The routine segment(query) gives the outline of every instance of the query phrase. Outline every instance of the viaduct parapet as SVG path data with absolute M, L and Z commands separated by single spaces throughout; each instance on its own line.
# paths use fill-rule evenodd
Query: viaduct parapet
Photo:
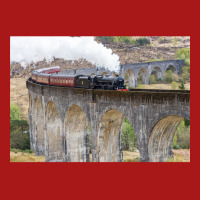
M 89 151 L 88 126 L 90 129 L 92 140 L 92 162 L 119 162 L 123 160 L 123 154 L 121 140 L 121 131 L 122 123 L 125 117 L 129 120 L 135 132 L 139 148 L 140 156 L 140 161 L 149 162 L 166 161 L 172 154 L 173 139 L 176 130 L 181 120 L 185 118 L 190 120 L 190 91 L 139 91 L 123 92 L 115 91 L 93 90 L 59 87 L 44 85 L 39 85 L 28 80 L 27 85 L 29 96 L 29 109 L 31 148 L 36 152 L 36 155 L 44 155 L 47 162 L 90 162 Z M 149 70 L 153 69 L 153 65 L 147 65 Z

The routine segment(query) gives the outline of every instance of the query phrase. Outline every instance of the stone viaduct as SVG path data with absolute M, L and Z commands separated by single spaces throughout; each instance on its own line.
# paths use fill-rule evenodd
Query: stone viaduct
M 128 79 L 130 88 L 131 87 L 137 87 L 138 83 L 138 76 L 140 75 L 142 78 L 144 84 L 149 84 L 150 82 L 150 77 L 152 74 L 156 75 L 157 79 L 163 79 L 164 73 L 165 73 L 167 69 L 171 69 L 173 73 L 177 74 L 180 73 L 182 68 L 184 64 L 184 60 L 169 60 L 165 61 L 161 61 L 151 62 L 141 63 L 125 64 L 120 66 L 120 70 L 119 72 L 120 76 L 124 77 L 127 72 L 128 76 Z M 116 76 L 116 72 L 103 68 L 99 68 L 93 67 L 91 68 L 75 69 L 71 70 L 67 70 L 63 73 L 77 74 L 77 75 L 81 74 L 86 75 L 92 75 L 92 74 L 96 75 L 100 75 L 111 74 L 112 76 Z
M 125 117 L 129 120 L 135 132 L 139 148 L 141 162 L 165 162 L 172 154 L 173 139 L 176 130 L 181 120 L 185 118 L 190 120 L 190 91 L 167 91 L 145 90 L 147 91 L 138 90 L 127 92 L 96 90 L 91 90 L 50 86 L 46 85 L 39 85 L 27 80 L 27 86 L 29 94 L 30 139 L 31 147 L 36 153 L 36 155 L 45 155 L 46 162 L 89 162 L 89 141 L 87 128 L 90 127 L 92 140 L 92 162 L 119 162 L 123 160 L 123 154 L 121 140 L 121 131 L 122 123 Z

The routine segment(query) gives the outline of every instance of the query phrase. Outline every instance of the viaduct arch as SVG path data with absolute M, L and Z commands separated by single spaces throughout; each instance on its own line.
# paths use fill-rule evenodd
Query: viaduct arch
M 124 116 L 128 119 L 134 129 L 137 139 L 140 155 L 140 161 L 147 162 L 166 161 L 171 154 L 172 146 L 172 139 L 174 136 L 175 130 L 181 119 L 185 118 L 190 119 L 190 91 L 160 91 L 152 90 L 124 92 L 114 91 L 94 90 L 90 90 L 75 88 L 58 87 L 45 85 L 40 85 L 33 83 L 28 80 L 27 85 L 29 93 L 29 106 L 30 136 L 31 148 L 36 151 L 38 155 L 44 154 L 47 162 L 89 162 L 89 145 L 87 127 L 89 125 L 91 131 L 92 141 L 92 162 L 111 162 L 122 161 L 123 157 L 121 141 L 121 127 Z
M 162 80 L 167 69 L 172 69 L 172 72 L 176 74 L 180 73 L 182 68 L 184 65 L 184 60 L 167 60 L 165 61 L 158 61 L 154 62 L 138 63 L 126 64 L 120 65 L 120 68 L 118 74 L 120 74 L 120 76 L 125 77 L 126 74 L 128 74 L 128 79 L 130 88 L 131 87 L 137 87 L 138 85 L 138 77 L 142 78 L 141 79 L 144 84 L 149 84 L 150 82 L 150 77 L 152 73 L 156 74 L 157 78 Z M 65 71 L 69 74 L 80 75 L 80 74 L 87 75 L 92 75 L 90 74 L 97 75 L 102 75 L 109 74 L 115 77 L 116 75 L 114 71 L 111 71 L 103 67 L 99 68 L 93 67 L 91 68 L 86 68 L 69 70 Z

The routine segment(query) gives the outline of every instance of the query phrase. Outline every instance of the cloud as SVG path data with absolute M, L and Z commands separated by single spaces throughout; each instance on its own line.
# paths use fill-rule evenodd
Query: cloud
M 85 59 L 98 67 L 104 67 L 112 71 L 119 71 L 119 58 L 117 54 L 113 54 L 112 50 L 105 47 L 101 44 L 97 43 L 94 39 L 94 37 L 25 37 L 20 36 L 16 37 L 10 37 L 10 62 L 18 62 L 25 66 L 29 63 L 33 62 L 36 63 L 43 60 L 44 58 L 49 62 L 53 60 L 53 57 L 60 58 L 67 60 L 77 60 L 81 58 Z

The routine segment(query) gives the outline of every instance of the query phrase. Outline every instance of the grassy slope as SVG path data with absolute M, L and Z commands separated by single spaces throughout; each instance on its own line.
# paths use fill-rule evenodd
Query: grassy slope
M 142 89 L 164 89 L 171 90 L 171 84 L 153 84 L 147 85 L 149 84 L 143 85 L 145 84 L 137 86 Z M 185 88 L 186 90 L 190 90 L 190 83 L 186 83 L 188 84 L 185 84 Z
M 43 156 L 35 156 L 35 154 L 34 153 L 28 154 L 30 153 L 26 153 L 18 152 L 19 153 L 10 152 L 10 162 L 45 162 L 45 157 Z M 190 162 L 190 150 L 173 150 L 174 155 L 174 159 L 170 159 L 169 162 Z M 138 162 L 139 160 L 139 152 L 135 152 L 125 151 L 124 150 L 123 155 L 124 162 Z
M 45 157 L 43 156 L 35 156 L 35 154 L 33 153 L 29 154 L 31 153 L 24 153 L 20 152 L 16 153 L 10 151 L 10 162 L 45 162 Z
M 24 119 L 28 120 L 28 110 L 29 104 L 28 95 L 28 91 L 26 87 L 26 79 L 24 78 L 11 78 L 10 81 L 10 101 L 13 102 L 19 106 L 21 113 L 21 118 Z

